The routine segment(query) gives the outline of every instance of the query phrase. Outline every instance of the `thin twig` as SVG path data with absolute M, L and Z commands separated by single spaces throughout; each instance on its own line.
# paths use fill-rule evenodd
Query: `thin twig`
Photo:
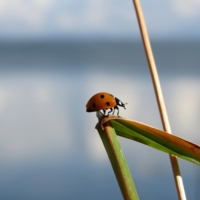
M 150 70 L 153 83 L 157 101 L 162 122 L 163 128 L 166 132 L 171 133 L 171 130 L 167 114 L 163 97 L 161 88 L 157 71 L 156 66 L 153 55 L 149 39 L 144 19 L 142 11 L 139 0 L 133 0 L 133 3 L 135 8 L 138 21 L 145 51 L 148 62 L 149 68 Z M 170 159 L 173 171 L 175 181 L 177 190 L 178 196 L 180 200 L 186 200 L 186 197 L 183 184 L 182 178 L 181 176 L 179 167 L 177 157 L 173 155 L 170 155 Z

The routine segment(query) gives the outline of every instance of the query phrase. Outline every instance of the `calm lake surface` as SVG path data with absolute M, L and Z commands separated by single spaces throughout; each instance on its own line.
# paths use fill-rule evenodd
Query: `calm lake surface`
M 0 158 L 1 162 L 0 169 L 0 199 L 60 200 L 65 199 L 122 199 L 115 177 L 99 136 L 94 128 L 97 121 L 95 113 L 85 113 L 85 106 L 89 98 L 94 94 L 101 91 L 110 92 L 124 102 L 128 102 L 127 110 L 120 109 L 121 116 L 143 122 L 156 127 L 162 129 L 152 84 L 143 48 L 141 42 L 125 41 L 100 41 L 96 42 L 78 41 L 62 41 L 58 42 L 21 42 L 0 43 Z M 200 145 L 199 132 L 200 106 L 200 42 L 165 42 L 153 41 L 152 46 L 173 133 Z M 177 199 L 176 191 L 168 155 L 138 143 L 119 138 L 123 150 L 131 171 L 140 199 L 149 199 L 160 200 Z M 183 177 L 187 198 L 191 200 L 199 199 L 200 171 L 198 166 L 183 160 L 178 159 Z

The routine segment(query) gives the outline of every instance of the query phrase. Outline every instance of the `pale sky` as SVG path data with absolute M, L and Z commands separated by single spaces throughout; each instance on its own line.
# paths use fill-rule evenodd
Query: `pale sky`
M 77 38 L 119 38 L 123 39 L 132 38 L 132 39 L 139 38 L 139 32 L 134 9 L 133 4 L 131 0 L 108 0 L 110 1 L 102 0 L 29 0 L 0 0 L 0 24 L 1 30 L 0 35 L 0 39 L 47 38 L 68 38 L 72 37 Z M 161 0 L 163 1 L 155 0 L 148 1 L 142 0 L 141 2 L 150 37 L 154 38 L 165 39 L 177 38 L 200 39 L 200 30 L 199 26 L 200 16 L 200 0 Z

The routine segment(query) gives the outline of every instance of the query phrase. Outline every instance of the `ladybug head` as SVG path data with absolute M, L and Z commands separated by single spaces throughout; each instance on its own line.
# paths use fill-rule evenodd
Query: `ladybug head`
M 125 109 L 126 109 L 125 106 L 127 103 L 124 103 L 117 98 L 115 96 L 116 103 L 117 105 L 123 107 Z

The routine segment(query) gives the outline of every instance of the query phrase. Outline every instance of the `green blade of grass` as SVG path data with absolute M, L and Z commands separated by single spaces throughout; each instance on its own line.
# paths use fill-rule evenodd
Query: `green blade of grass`
M 175 155 L 181 158 L 194 163 L 200 165 L 200 146 L 188 141 L 174 135 L 169 134 L 165 132 L 150 126 L 134 121 L 123 118 L 116 117 L 114 116 L 104 118 L 101 122 L 101 126 L 102 124 L 104 127 L 104 123 L 110 122 L 118 135 L 126 138 L 131 139 L 149 146 L 167 153 Z
M 97 129 L 104 145 L 111 163 L 120 187 L 123 197 L 127 200 L 139 200 L 136 189 L 133 182 L 131 174 L 126 161 L 123 154 L 121 147 L 117 139 L 116 133 L 110 122 L 106 122 L 103 129 L 102 130 L 101 126 L 97 126 Z

